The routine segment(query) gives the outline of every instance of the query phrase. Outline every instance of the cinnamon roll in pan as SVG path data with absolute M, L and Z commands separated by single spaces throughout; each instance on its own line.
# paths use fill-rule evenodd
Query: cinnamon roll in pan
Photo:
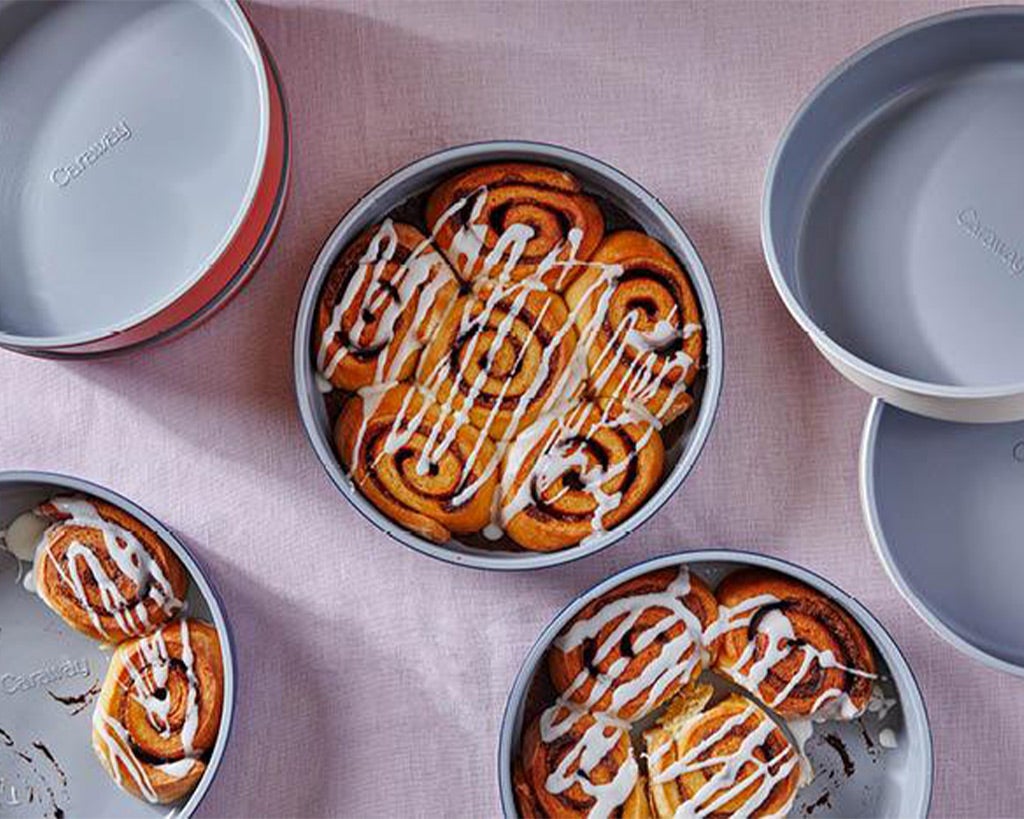
M 670 497 L 694 464 L 713 421 L 721 380 L 721 331 L 712 289 L 694 248 L 660 203 L 618 172 L 574 151 L 532 143 L 504 142 L 454 148 L 415 163 L 382 183 L 344 218 L 320 253 L 303 296 L 296 327 L 295 366 L 300 408 L 309 437 L 331 479 L 365 516 L 401 542 L 435 557 L 476 567 L 514 569 L 553 565 L 604 548 L 647 519 Z M 409 517 L 404 500 L 379 488 L 375 470 L 386 469 L 401 432 L 396 425 L 383 431 L 389 451 L 378 461 L 358 463 L 338 446 L 366 438 L 369 415 L 355 408 L 374 405 L 379 396 L 401 386 L 424 396 L 442 433 L 425 435 L 408 482 L 435 477 L 458 440 L 472 441 L 462 472 L 434 504 Z M 662 306 L 634 291 L 642 267 L 653 270 L 659 261 L 679 285 Z M 629 331 L 610 337 L 603 327 L 628 315 Z M 476 515 L 486 496 L 491 500 L 485 521 Z M 591 353 L 598 345 L 608 350 L 600 361 Z
M 217 775 L 232 725 L 236 685 L 231 640 L 224 612 L 202 569 L 177 536 L 133 502 L 102 487 L 73 477 L 41 472 L 0 472 L 0 617 L 3 659 L 0 686 L 4 701 L 0 766 L 5 783 L 5 799 L 36 807 L 38 815 L 166 816 L 191 816 Z
M 505 817 L 580 815 L 725 816 L 926 816 L 932 783 L 931 739 L 924 704 L 911 671 L 889 635 L 860 604 L 824 579 L 786 561 L 749 552 L 710 550 L 666 556 L 626 569 L 583 594 L 552 621 L 527 656 L 509 695 L 499 741 L 499 785 Z M 750 660 L 763 664 L 768 685 L 747 689 L 736 677 L 752 675 Z M 867 701 L 861 699 L 860 679 L 869 681 Z M 820 697 L 832 706 L 802 707 Z M 859 708 L 858 716 L 842 705 L 847 699 Z M 787 629 L 780 617 L 793 617 Z

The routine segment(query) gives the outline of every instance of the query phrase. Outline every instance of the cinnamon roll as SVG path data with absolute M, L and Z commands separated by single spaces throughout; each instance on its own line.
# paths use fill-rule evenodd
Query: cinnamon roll
M 666 424 L 685 413 L 694 401 L 687 391 L 697 375 L 704 347 L 699 306 L 686 273 L 670 252 L 653 237 L 626 229 L 607 236 L 593 256 L 592 263 L 566 291 L 566 298 L 579 329 L 581 346 L 588 350 L 588 365 L 591 388 L 600 395 L 611 397 L 628 405 L 643 407 L 659 424 Z
M 704 635 L 716 649 L 715 667 L 758 698 L 776 712 L 786 718 L 802 717 L 854 719 L 865 711 L 876 676 L 876 661 L 866 635 L 852 617 L 835 602 L 798 580 L 764 569 L 743 569 L 726 577 L 715 592 L 720 606 L 719 618 Z
M 582 402 L 554 418 L 542 418 L 519 435 L 504 457 L 500 516 L 506 533 L 524 548 L 543 551 L 560 549 L 596 537 L 622 522 L 645 501 L 661 480 L 664 464 L 664 447 L 659 433 L 651 423 L 614 401 L 602 398 L 598 403 Z
M 319 300 L 314 343 L 317 369 L 320 375 L 336 387 L 351 391 L 371 384 L 401 380 L 410 376 L 415 368 L 420 350 L 433 333 L 458 292 L 458 280 L 443 258 L 426 237 L 410 225 L 385 219 L 382 223 L 366 230 L 343 252 L 334 265 Z
M 51 522 L 35 554 L 34 575 L 37 591 L 42 600 L 69 625 L 92 638 L 114 643 L 155 630 L 175 616 L 181 610 L 188 585 L 188 573 L 170 548 L 155 532 L 121 509 L 95 498 L 64 496 L 53 498 L 37 508 L 36 514 Z
M 560 291 L 567 287 L 582 268 L 578 263 L 588 260 L 604 235 L 604 218 L 596 201 L 583 192 L 579 181 L 568 172 L 545 166 L 520 163 L 505 163 L 476 167 L 444 182 L 429 197 L 426 209 L 427 223 L 435 234 L 437 243 L 464 280 L 471 281 L 479 277 L 488 277 L 511 281 L 533 278 L 552 290 Z
M 606 712 L 625 720 L 641 719 L 659 707 L 700 674 L 704 665 L 703 630 L 717 618 L 717 602 L 704 582 L 684 567 L 660 569 L 626 582 L 585 606 L 556 638 L 548 656 L 551 680 L 564 698 L 592 711 Z
M 498 481 L 494 446 L 487 437 L 456 413 L 445 412 L 430 394 L 416 386 L 400 385 L 365 389 L 346 402 L 336 424 L 335 441 L 338 453 L 358 489 L 392 520 L 434 542 L 443 543 L 454 533 L 471 533 L 481 530 L 490 520 L 492 498 Z
M 554 407 L 564 394 L 576 392 L 582 380 L 580 372 L 570 369 L 576 344 L 576 330 L 561 299 L 546 292 L 521 285 L 504 288 L 485 286 L 480 292 L 460 298 L 424 352 L 418 375 L 419 381 L 441 401 L 458 410 L 466 410 L 473 425 L 497 441 L 530 425 L 541 413 Z
M 557 703 L 540 715 L 525 732 L 522 742 L 522 761 L 525 784 L 520 793 L 519 810 L 535 808 L 537 816 L 550 817 L 646 817 L 650 815 L 643 778 L 630 741 L 628 726 L 603 715 L 588 713 Z M 525 800 L 524 788 L 533 797 Z
M 800 753 L 770 718 L 758 706 L 738 695 L 733 695 L 707 711 L 702 711 L 711 695 L 710 686 L 700 686 L 698 691 L 671 706 L 666 714 L 655 727 L 645 732 L 651 804 L 654 816 L 666 818 L 680 816 L 730 816 L 773 817 L 784 816 L 791 808 L 804 777 Z
M 210 624 L 184 618 L 144 637 L 120 644 L 113 654 L 93 715 L 92 746 L 104 768 L 122 789 L 151 803 L 172 803 L 187 794 L 201 778 L 219 731 L 224 696 L 223 661 L 216 631 Z

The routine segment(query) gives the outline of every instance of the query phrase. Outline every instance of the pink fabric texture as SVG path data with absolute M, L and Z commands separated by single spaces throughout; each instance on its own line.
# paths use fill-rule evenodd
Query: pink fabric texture
M 1019 761 L 1024 755 L 1024 682 L 967 660 L 935 636 L 899 597 L 870 548 L 856 496 L 857 447 L 869 399 L 830 369 L 790 320 L 769 281 L 759 242 L 760 193 L 766 164 L 780 131 L 802 98 L 835 63 L 886 30 L 949 5 L 929 2 L 626 4 L 408 3 L 249 6 L 251 16 L 278 61 L 290 110 L 294 155 L 292 195 L 278 239 L 261 270 L 238 299 L 201 329 L 169 345 L 108 361 L 60 363 L 0 355 L 2 466 L 62 470 L 96 480 L 137 500 L 192 543 L 224 597 L 237 642 L 240 687 L 236 723 L 224 766 L 200 812 L 206 816 L 497 816 L 496 739 L 507 692 L 522 659 L 542 627 L 571 597 L 615 571 L 651 556 L 708 546 L 742 547 L 787 558 L 823 574 L 859 598 L 893 634 L 919 678 L 932 719 L 936 760 L 933 816 L 1019 814 Z M 336 221 L 356 199 L 390 171 L 438 148 L 488 138 L 528 138 L 573 146 L 614 165 L 653 191 L 686 227 L 704 259 L 719 296 L 726 336 L 725 390 L 717 423 L 699 464 L 681 490 L 645 527 L 600 555 L 562 568 L 514 575 L 468 571 L 433 561 L 387 540 L 336 493 L 306 442 L 294 404 L 290 352 L 295 305 L 312 260 Z

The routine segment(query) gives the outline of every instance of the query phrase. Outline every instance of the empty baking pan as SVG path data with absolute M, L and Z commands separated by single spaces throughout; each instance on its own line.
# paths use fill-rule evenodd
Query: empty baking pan
M 893 404 L 924 415 L 960 421 L 1003 421 L 1024 419 L 1024 52 L 1024 8 L 999 7 L 964 10 L 927 19 L 889 34 L 843 63 L 810 95 L 787 128 L 769 165 L 763 202 L 762 239 L 771 276 L 787 308 L 828 359 L 856 384 Z
M 861 458 L 861 494 L 865 517 L 874 546 L 890 577 L 913 608 L 941 636 L 963 652 L 994 667 L 1024 676 L 1024 609 L 1020 602 L 1021 581 L 1024 576 L 1024 552 L 1021 548 L 1024 513 L 1024 423 L 972 424 L 929 419 L 874 401 L 865 425 Z

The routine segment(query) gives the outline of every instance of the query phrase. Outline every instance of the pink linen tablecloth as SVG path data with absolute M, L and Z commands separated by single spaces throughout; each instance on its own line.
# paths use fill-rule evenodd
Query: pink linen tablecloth
M 856 497 L 856 452 L 868 398 L 832 372 L 790 320 L 768 281 L 759 243 L 759 205 L 764 167 L 780 131 L 803 96 L 842 57 L 899 24 L 950 6 L 934 2 L 599 4 L 414 2 L 334 5 L 252 5 L 251 15 L 278 61 L 289 103 L 294 141 L 294 185 L 281 232 L 265 264 L 245 292 L 212 322 L 173 344 L 115 360 L 67 364 L 0 355 L 2 466 L 57 469 L 94 479 L 137 500 L 192 542 L 223 595 L 237 638 L 240 687 L 236 726 L 223 768 L 200 813 L 206 816 L 492 816 L 499 813 L 495 775 L 496 737 L 506 695 L 522 658 L 541 628 L 571 597 L 612 572 L 650 556 L 705 546 L 740 546 L 791 559 L 830 578 L 871 608 L 903 648 L 923 688 L 934 730 L 936 763 L 933 816 L 1020 815 L 1020 761 L 1024 756 L 1024 682 L 967 660 L 937 638 L 899 597 L 870 549 Z M 706 262 L 719 296 L 726 333 L 726 384 L 718 421 L 699 465 L 674 499 L 637 533 L 598 556 L 563 568 L 517 575 L 474 572 L 430 560 L 388 541 L 336 494 L 307 444 L 294 406 L 290 353 L 294 308 L 310 263 L 341 214 L 383 175 L 424 154 L 466 141 L 511 137 L 550 141 L 581 149 L 620 168 L 653 191 L 685 225 Z

